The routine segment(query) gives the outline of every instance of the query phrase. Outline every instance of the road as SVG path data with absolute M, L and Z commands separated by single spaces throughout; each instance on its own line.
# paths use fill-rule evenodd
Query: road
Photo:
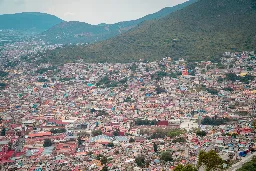
M 241 161 L 233 165 L 232 166 L 231 168 L 226 171 L 235 171 L 240 168 L 241 168 L 243 164 L 250 161 L 253 157 L 254 156 L 256 156 L 256 153 L 252 153 L 254 154 L 250 154 L 245 157 L 243 157 Z

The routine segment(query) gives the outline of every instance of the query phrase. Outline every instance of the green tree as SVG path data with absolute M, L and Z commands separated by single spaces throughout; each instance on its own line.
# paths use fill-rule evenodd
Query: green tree
M 218 90 L 211 88 L 207 88 L 207 90 L 206 88 L 207 92 L 213 95 L 217 95 L 218 94 Z
M 108 167 L 107 166 L 103 166 L 102 170 L 100 171 L 108 171 Z
M 171 153 L 167 151 L 164 152 L 163 151 L 160 157 L 160 160 L 162 160 L 166 162 L 170 161 L 174 161 L 173 160 Z
M 202 137 L 206 136 L 207 132 L 198 130 L 196 133 L 197 136 L 201 136 Z
M 114 145 L 111 141 L 111 143 L 108 143 L 107 146 L 110 147 L 114 147 Z
M 130 66 L 131 71 L 135 72 L 137 68 L 137 66 L 134 62 L 131 67 Z
M 61 128 L 59 129 L 51 129 L 50 132 L 54 134 L 61 133 L 65 133 L 66 131 L 66 129 L 65 128 Z
M 93 130 L 92 133 L 93 137 L 94 136 L 102 135 L 102 131 L 100 130 Z
M 129 143 L 132 143 L 136 141 L 132 138 L 132 137 L 129 139 Z
M 254 156 L 252 160 L 242 165 L 242 167 L 236 171 L 256 171 L 256 157 Z
M 40 78 L 36 80 L 39 82 L 49 82 L 49 80 L 44 78 Z
M 43 146 L 46 147 L 48 147 L 52 146 L 52 141 L 49 139 L 45 139 L 44 142 Z
M 106 156 L 102 156 L 100 159 L 102 165 L 106 165 L 108 160 L 107 161 L 107 157 Z
M 5 136 L 6 134 L 6 128 L 2 128 L 1 132 L 1 136 Z
M 118 136 L 120 132 L 120 130 L 118 129 L 114 131 L 113 134 L 114 136 Z
M 177 165 L 174 169 L 174 171 L 183 171 L 184 166 L 181 164 Z
M 12 144 L 13 146 L 12 142 L 8 142 L 8 151 L 12 150 Z
M 91 109 L 90 110 L 91 113 L 93 113 L 97 111 L 93 108 Z
M 226 87 L 222 89 L 225 91 L 230 91 L 230 92 L 234 91 L 233 88 L 229 87 Z
M 228 118 L 219 118 L 215 117 L 211 118 L 208 116 L 207 116 L 202 120 L 201 124 L 202 122 L 202 125 L 219 125 L 224 124 L 229 121 L 231 120 Z M 245 112 L 247 112 L 246 110 Z
M 225 80 L 221 77 L 218 77 L 217 80 L 218 83 L 221 83 Z
M 234 73 L 227 73 L 226 75 L 226 79 L 233 82 L 237 80 L 238 80 L 238 76 Z
M 1 70 L 0 71 L 0 77 L 4 77 L 8 75 L 8 73 Z
M 145 167 L 145 157 L 143 156 L 139 156 L 135 158 L 135 161 L 138 166 L 142 168 Z
M 159 86 L 157 86 L 155 90 L 157 94 L 165 93 L 167 91 L 165 89 Z
M 190 164 L 189 164 L 185 166 L 184 167 L 182 171 L 198 171 L 198 169 L 192 165 Z
M 78 146 L 82 145 L 82 141 L 80 135 L 77 140 L 78 142 Z
M 120 151 L 116 150 L 114 152 L 115 155 L 119 154 L 119 152 Z
M 206 171 L 215 171 L 223 168 L 222 167 L 222 166 L 224 162 L 220 156 L 215 152 L 217 151 L 212 150 L 208 152 L 202 151 L 199 152 L 198 167 L 204 166 L 206 169 Z
M 192 165 L 190 164 L 184 166 L 180 164 L 179 165 L 175 167 L 174 171 L 198 171 L 198 169 Z
M 154 152 L 157 152 L 158 150 L 157 144 L 155 143 L 153 144 Z
M 99 160 L 104 156 L 101 154 L 100 154 L 96 156 L 96 159 Z
M 2 90 L 6 88 L 7 84 L 5 83 L 0 83 L 0 90 Z
M 252 126 L 254 129 L 255 131 L 256 129 L 256 120 L 253 120 L 252 125 Z
M 123 84 L 127 83 L 128 79 L 126 76 L 125 78 L 119 81 L 122 85 Z
M 187 140 L 183 137 L 179 137 L 177 138 L 172 141 L 174 143 L 178 143 L 176 142 L 181 143 L 187 142 L 185 141 Z
M 173 138 L 180 135 L 184 133 L 184 131 L 180 129 L 175 129 L 173 130 L 168 132 L 168 136 L 171 138 Z

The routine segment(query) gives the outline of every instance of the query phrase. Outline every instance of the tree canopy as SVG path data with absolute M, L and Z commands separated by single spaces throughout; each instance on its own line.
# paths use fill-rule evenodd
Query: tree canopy
M 254 156 L 252 160 L 242 165 L 242 167 L 236 171 L 256 171 L 256 157 Z
M 243 1 L 217 0 L 201 0 L 183 9 L 175 12 L 161 19 L 144 22 L 134 29 L 114 38 L 91 45 L 70 46 L 52 51 L 48 51 L 42 58 L 47 62 L 57 63 L 74 62 L 81 58 L 89 62 L 133 62 L 141 59 L 145 59 L 149 61 L 154 61 L 169 56 L 177 59 L 183 56 L 188 56 L 190 61 L 201 60 L 208 60 L 213 58 L 217 54 L 234 49 L 239 51 L 246 50 L 253 50 L 255 47 L 255 31 L 256 23 L 253 22 L 256 16 L 254 1 L 249 0 Z
M 100 130 L 93 130 L 92 132 L 92 136 L 95 136 L 102 135 L 102 131 Z
M 49 139 L 45 139 L 44 142 L 43 146 L 46 147 L 48 147 L 52 146 L 52 141 Z
M 1 136 L 5 136 L 6 134 L 6 128 L 2 128 L 1 132 Z
M 217 118 L 213 117 L 211 118 L 208 116 L 207 116 L 204 118 L 203 119 L 201 123 L 203 125 L 221 125 L 226 123 L 231 120 L 227 118 Z
M 207 132 L 198 130 L 196 133 L 197 136 L 201 136 L 202 137 L 207 135 Z
M 0 77 L 4 77 L 8 75 L 8 72 L 7 72 L 0 70 Z
M 214 150 L 210 150 L 209 152 L 201 151 L 199 153 L 198 165 L 199 167 L 204 166 L 206 170 L 207 171 L 215 171 L 221 169 L 222 169 L 224 161 L 221 158 Z
M 179 164 L 179 165 L 175 167 L 174 171 L 198 171 L 198 169 L 192 165 L 190 164 L 184 166 L 184 165 Z
M 64 128 L 60 128 L 58 129 L 51 129 L 50 132 L 54 134 L 61 133 L 65 133 L 66 131 L 66 129 Z
M 143 168 L 144 166 L 145 168 L 145 157 L 143 156 L 139 156 L 135 158 L 135 161 L 138 166 Z
M 166 151 L 164 152 L 162 152 L 160 156 L 160 159 L 166 162 L 173 161 L 172 154 L 170 152 Z

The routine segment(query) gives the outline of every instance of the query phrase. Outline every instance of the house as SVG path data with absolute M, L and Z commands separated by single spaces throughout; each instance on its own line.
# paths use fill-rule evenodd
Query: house
M 135 142 L 138 142 L 143 143 L 146 139 L 142 137 L 136 137 L 134 138 Z
M 100 135 L 90 138 L 89 142 L 93 143 L 94 142 L 100 143 L 103 144 L 107 144 L 112 142 L 113 140 L 113 138 L 105 135 Z
M 56 147 L 54 151 L 54 154 L 60 155 L 58 154 L 70 155 L 74 155 L 76 151 L 77 145 L 76 141 L 70 141 L 72 142 L 62 143 L 58 143 L 57 142 Z
M 44 137 L 42 138 L 48 138 L 53 134 L 50 132 L 40 132 L 38 133 L 32 133 L 27 136 L 28 138 L 32 138 L 31 139 L 40 137 L 40 138 Z

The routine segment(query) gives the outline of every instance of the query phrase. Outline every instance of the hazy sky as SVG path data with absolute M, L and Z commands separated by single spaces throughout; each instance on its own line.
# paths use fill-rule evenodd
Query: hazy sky
M 0 0 L 0 14 L 10 14 L 20 12 L 43 12 L 55 15 L 67 21 L 81 21 L 86 22 L 91 24 L 108 23 L 115 23 L 121 21 L 125 21 L 133 19 L 137 19 L 146 15 L 152 13 L 156 12 L 165 7 L 170 7 L 184 2 L 188 0 Z

